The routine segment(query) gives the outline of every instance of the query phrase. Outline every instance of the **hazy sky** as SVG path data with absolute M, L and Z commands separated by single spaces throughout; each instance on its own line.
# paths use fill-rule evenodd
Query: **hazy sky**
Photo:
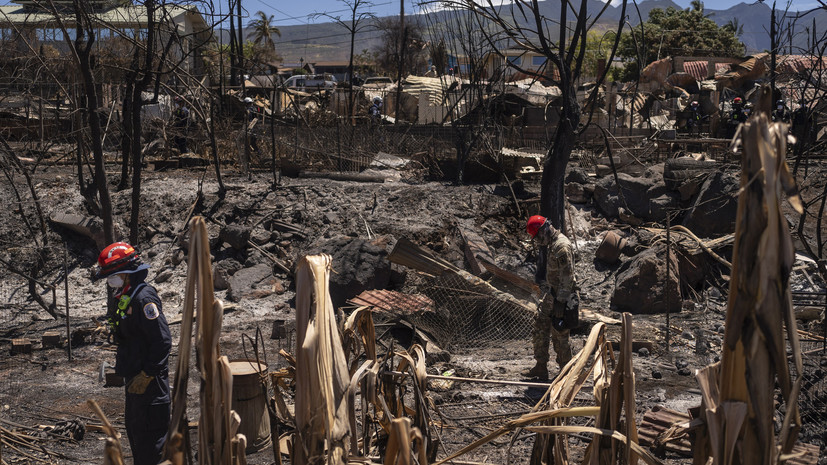
M 311 22 L 326 22 L 322 18 L 314 19 L 310 16 L 319 12 L 326 12 L 334 16 L 343 15 L 350 10 L 342 0 L 295 0 L 289 1 L 267 0 L 242 0 L 242 4 L 252 16 L 256 11 L 261 10 L 274 16 L 274 23 L 278 26 L 304 24 Z M 384 0 L 374 0 L 371 10 L 379 16 L 395 15 L 399 13 L 400 7 L 399 0 L 390 1 Z M 743 2 L 743 0 L 716 0 L 704 2 L 706 8 L 719 9 L 725 9 Z M 792 10 L 803 10 L 815 7 L 819 4 L 814 0 L 792 0 Z M 420 1 L 405 0 L 406 13 L 416 13 Z M 691 0 L 672 0 L 679 5 L 688 8 Z M 778 0 L 777 5 L 780 9 L 787 0 Z

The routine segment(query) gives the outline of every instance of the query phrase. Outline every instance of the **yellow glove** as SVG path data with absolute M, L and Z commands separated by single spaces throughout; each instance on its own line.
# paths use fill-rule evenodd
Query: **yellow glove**
M 144 394 L 149 384 L 154 378 L 154 376 L 147 375 L 143 370 L 139 374 L 135 375 L 127 384 L 127 392 L 133 394 Z

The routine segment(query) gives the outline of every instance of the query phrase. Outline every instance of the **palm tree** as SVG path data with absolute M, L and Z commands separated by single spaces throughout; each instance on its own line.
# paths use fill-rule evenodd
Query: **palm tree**
M 729 20 L 723 27 L 725 29 L 733 33 L 736 37 L 740 37 L 743 33 L 743 23 L 742 25 L 737 17 Z
M 253 43 L 257 46 L 264 45 L 267 49 L 275 50 L 275 44 L 271 36 L 275 34 L 280 37 L 281 33 L 279 29 L 273 25 L 274 18 L 273 14 L 268 17 L 263 11 L 259 11 L 255 14 L 256 18 L 248 23 L 248 28 L 252 28 L 252 31 L 248 33 L 248 38 L 253 37 Z

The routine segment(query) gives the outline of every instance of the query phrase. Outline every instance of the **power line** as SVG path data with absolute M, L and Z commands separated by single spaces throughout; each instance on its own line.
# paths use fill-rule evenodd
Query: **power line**
M 281 22 L 300 19 L 308 19 L 314 16 L 320 16 L 329 15 L 337 13 L 348 12 L 353 10 L 347 8 L 322 12 L 312 13 L 300 16 L 289 16 L 289 14 L 261 0 L 255 0 L 264 5 L 285 16 L 284 18 L 274 19 L 274 22 Z M 384 3 L 373 4 L 373 6 L 378 7 L 392 4 L 394 3 L 389 1 Z M 304 25 L 309 24 L 309 21 L 296 24 L 299 25 Z
M 339 33 L 322 36 L 311 37 L 307 37 L 282 41 L 274 41 L 275 44 L 284 44 L 297 43 L 301 40 L 306 41 L 346 36 L 348 37 L 352 36 L 350 32 L 342 32 L 344 33 Z M 370 33 L 366 32 L 357 32 L 356 35 L 361 38 L 365 38 L 364 36 Z

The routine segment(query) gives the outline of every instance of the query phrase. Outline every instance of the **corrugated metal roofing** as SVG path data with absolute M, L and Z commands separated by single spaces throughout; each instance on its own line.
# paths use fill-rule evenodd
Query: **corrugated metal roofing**
M 731 63 L 715 63 L 715 67 L 716 73 L 720 72 L 724 72 L 730 70 L 731 68 Z
M 638 431 L 639 440 L 641 444 L 650 447 L 654 447 L 663 434 L 675 424 L 683 424 L 688 426 L 690 419 L 689 415 L 661 407 L 656 407 L 645 413 Z M 665 450 L 690 457 L 692 456 L 692 445 L 688 437 L 681 437 L 680 440 L 670 441 L 664 445 Z
M 701 81 L 706 79 L 708 72 L 708 61 L 687 61 L 683 63 L 683 70 L 687 73 L 694 77 L 697 81 Z
M 796 74 L 805 72 L 811 69 L 820 67 L 823 69 L 827 63 L 823 57 L 819 57 L 803 55 L 788 55 L 780 57 L 777 62 L 776 69 L 779 74 Z
M 146 9 L 136 5 L 117 7 L 97 12 L 93 16 L 94 20 L 99 22 L 101 26 L 110 28 L 142 26 L 147 23 Z M 0 6 L 0 24 L 6 23 L 34 25 L 44 27 L 57 25 L 54 15 L 46 10 L 36 10 L 18 5 Z M 189 14 L 192 22 L 200 29 L 206 26 L 202 17 L 194 7 L 166 6 L 166 10 L 170 17 L 174 18 L 176 22 L 181 22 L 180 15 Z M 67 27 L 73 27 L 75 19 L 74 14 L 70 12 L 63 15 L 61 19 Z
M 430 105 L 439 105 L 442 101 L 445 92 L 456 82 L 458 87 L 461 80 L 448 76 L 444 76 L 436 78 L 410 75 L 404 79 L 403 86 L 403 92 L 409 93 L 417 96 L 423 92 L 428 93 Z

